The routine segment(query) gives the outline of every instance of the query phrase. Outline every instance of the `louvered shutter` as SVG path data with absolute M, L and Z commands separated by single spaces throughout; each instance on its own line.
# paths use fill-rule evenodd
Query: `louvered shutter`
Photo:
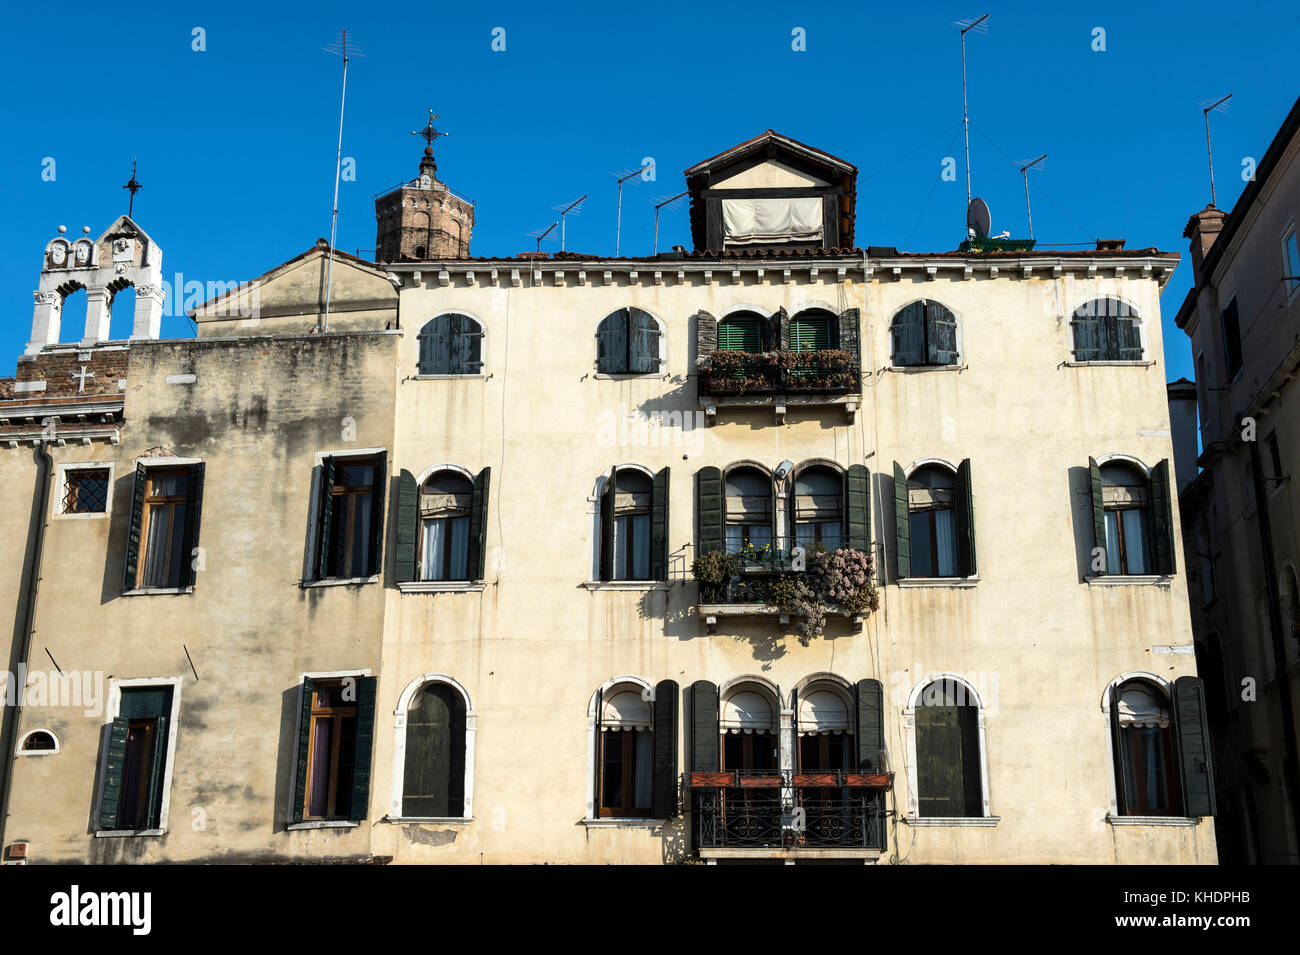
M 421 374 L 452 374 L 452 315 L 442 315 L 427 323 L 422 333 L 427 339 L 427 348 L 422 350 L 426 358 L 421 367 Z
M 690 772 L 717 772 L 720 766 L 719 694 L 717 686 L 710 682 L 701 680 L 692 684 L 690 689 L 691 701 L 691 743 Z
M 1177 736 L 1178 757 L 1185 815 L 1194 817 L 1213 816 L 1217 814 L 1213 779 L 1212 760 L 1206 715 L 1203 683 L 1198 677 L 1184 676 L 1175 680 L 1172 694 L 1175 731 Z
M 659 341 L 660 333 L 658 325 L 652 316 L 639 309 L 629 309 L 629 356 L 628 371 L 636 375 L 659 372 Z
M 314 694 L 314 680 L 307 676 L 303 681 L 301 694 L 296 760 L 294 800 L 291 822 L 298 823 L 303 822 L 305 801 L 310 735 L 310 721 L 312 702 Z
M 652 484 L 650 542 L 650 577 L 654 580 L 668 580 L 668 553 L 669 485 L 670 469 L 666 467 L 655 474 Z
M 1120 334 L 1120 319 L 1114 312 L 1113 306 L 1108 303 L 1102 314 L 1097 320 L 1100 350 L 1099 359 L 1106 361 L 1119 360 L 1121 351 Z
M 349 819 L 358 822 L 366 819 L 368 814 L 368 803 L 371 775 L 371 760 L 373 745 L 377 678 L 364 676 L 357 678 L 357 699 L 355 733 L 355 742 Z
M 919 301 L 907 306 L 896 315 L 892 324 L 893 348 L 893 364 L 900 367 L 920 365 L 925 362 L 925 345 L 924 340 L 925 326 L 925 302 Z
M 739 351 L 754 353 L 763 351 L 762 321 L 759 316 L 746 314 L 733 316 L 723 320 L 718 329 L 718 350 Z
M 451 315 L 450 330 L 450 373 L 457 375 L 477 374 L 479 369 L 477 363 L 477 324 L 467 316 L 461 314 Z
M 819 351 L 831 348 L 831 329 L 829 316 L 817 314 L 795 317 L 791 324 L 790 348 L 794 351 Z
M 932 364 L 943 365 L 957 364 L 958 353 L 956 341 L 956 321 L 951 311 L 937 302 L 926 302 L 926 333 L 927 361 Z
M 384 550 L 384 516 L 389 478 L 387 466 L 387 455 L 384 451 L 374 458 L 371 494 L 371 514 L 370 539 L 368 543 L 368 555 L 365 576 L 378 575 L 382 570 L 382 561 Z
M 601 813 L 603 794 L 602 783 L 605 735 L 602 730 L 603 712 L 603 690 L 598 688 L 595 695 L 595 712 L 596 724 L 595 757 L 592 769 L 594 773 L 593 786 L 594 799 L 593 812 L 593 817 L 599 817 Z
M 833 347 L 845 351 L 857 362 L 860 358 L 860 310 L 856 308 L 849 308 L 840 313 L 837 319 L 834 338 Z
M 1168 459 L 1163 459 L 1151 469 L 1149 481 L 1154 543 L 1155 569 L 1158 574 L 1173 574 L 1176 570 L 1176 549 L 1174 545 L 1174 530 Z
M 977 572 L 970 460 L 965 458 L 959 465 L 956 478 L 954 517 L 957 542 L 958 574 L 964 577 L 974 576 Z
M 189 466 L 188 471 L 187 487 L 182 544 L 182 564 L 180 570 L 179 586 L 184 587 L 194 586 L 196 580 L 196 566 L 198 559 L 194 552 L 198 544 L 201 518 L 205 465 L 201 462 Z
M 141 550 L 142 524 L 143 507 L 147 488 L 147 474 L 145 466 L 141 463 L 137 463 L 134 478 L 124 569 L 123 591 L 136 589 L 138 576 L 138 566 Z
M 115 830 L 118 826 L 118 820 L 122 791 L 126 746 L 129 729 L 129 718 L 119 716 L 113 720 L 109 732 L 109 742 L 106 756 L 98 824 L 100 830 Z
M 678 814 L 677 784 L 678 780 L 677 736 L 679 687 L 675 681 L 665 680 L 656 684 L 653 706 L 654 732 L 653 749 L 654 753 L 653 818 L 666 819 Z
M 612 580 L 614 575 L 615 525 L 615 501 L 618 470 L 613 468 L 602 490 L 600 500 L 600 543 L 599 564 L 600 580 L 605 581 Z
M 761 351 L 787 350 L 790 348 L 791 329 L 789 312 L 782 306 L 770 316 L 766 326 L 766 333 L 761 344 Z
M 628 369 L 628 309 L 621 309 L 606 317 L 598 327 L 597 341 L 598 346 L 597 371 L 605 374 L 625 373 Z
M 485 579 L 486 540 L 490 482 L 490 467 L 485 467 L 474 478 L 471 506 L 467 562 L 467 566 L 471 579 L 476 581 Z
M 1121 690 L 1120 685 L 1111 686 L 1109 713 L 1117 813 L 1121 815 L 1126 814 L 1127 806 L 1124 778 L 1124 766 L 1125 758 L 1119 714 Z
M 856 741 L 858 749 L 858 768 L 865 772 L 880 772 L 885 770 L 884 694 L 881 682 L 874 679 L 862 679 L 856 685 Z
M 409 582 L 416 580 L 416 556 L 419 527 L 418 488 L 414 476 L 407 470 L 401 469 L 398 480 L 397 503 L 395 512 L 396 530 L 395 573 L 397 582 Z
M 321 462 L 316 535 L 316 573 L 317 579 L 325 579 L 330 576 L 332 544 L 334 495 L 333 490 L 335 475 L 335 458 L 327 457 Z
M 164 717 L 158 717 L 155 721 L 153 744 L 150 763 L 150 771 L 147 790 L 147 817 L 146 828 L 153 829 L 159 828 L 161 823 L 161 811 L 166 762 L 168 727 L 168 720 Z
M 1102 480 L 1099 466 L 1095 458 L 1089 456 L 1089 486 L 1094 536 L 1094 550 L 1100 550 L 1103 567 L 1101 573 L 1111 573 L 1110 568 L 1106 566 L 1107 556 L 1107 541 Z M 1091 574 L 1095 557 L 1095 551 L 1088 557 L 1088 569 Z
M 865 466 L 854 464 L 847 469 L 844 480 L 846 543 L 849 548 L 870 553 L 870 472 Z
M 909 490 L 908 480 L 900 465 L 894 461 L 894 494 L 895 516 L 895 574 L 897 579 L 909 578 L 911 571 Z
M 724 550 L 725 534 L 724 502 L 722 476 L 721 471 L 715 467 L 703 467 L 697 473 L 698 552 L 701 554 Z
M 1142 359 L 1143 355 L 1139 325 L 1134 312 L 1126 303 L 1119 303 L 1119 360 L 1138 361 Z
M 1073 331 L 1074 353 L 1074 360 L 1079 362 L 1100 360 L 1101 356 L 1102 337 L 1098 317 L 1095 313 L 1095 306 L 1087 305 L 1076 311 L 1071 321 Z

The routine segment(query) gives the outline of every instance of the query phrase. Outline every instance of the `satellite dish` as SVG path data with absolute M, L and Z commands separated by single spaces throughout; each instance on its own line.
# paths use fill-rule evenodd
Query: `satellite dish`
M 991 217 L 987 204 L 979 197 L 969 200 L 967 216 L 967 227 L 979 238 L 988 238 L 991 226 Z

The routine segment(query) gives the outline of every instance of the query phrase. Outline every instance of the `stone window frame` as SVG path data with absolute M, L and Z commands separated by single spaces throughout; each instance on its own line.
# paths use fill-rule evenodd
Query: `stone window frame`
M 478 713 L 473 707 L 470 694 L 463 684 L 448 674 L 428 671 L 405 684 L 394 711 L 394 745 L 392 761 L 391 793 L 388 822 L 408 822 L 450 824 L 467 824 L 473 821 L 474 770 Z M 402 814 L 404 785 L 407 714 L 411 703 L 418 691 L 431 684 L 443 684 L 451 687 L 461 698 L 465 708 L 463 806 L 462 815 L 450 817 L 407 817 Z
M 98 820 L 101 808 L 111 727 L 121 708 L 121 697 L 123 688 L 156 687 L 170 686 L 172 690 L 171 707 L 168 717 L 168 736 L 163 781 L 161 785 L 162 796 L 159 814 L 158 828 L 147 830 L 97 830 L 93 833 L 96 838 L 165 836 L 168 832 L 171 791 L 175 772 L 175 759 L 179 735 L 179 716 L 184 677 L 165 677 L 109 679 L 109 691 L 104 713 L 102 737 L 97 763 L 95 794 L 92 819 Z
M 50 518 L 56 520 L 97 519 L 106 519 L 111 516 L 113 504 L 114 484 L 116 477 L 116 463 L 111 461 L 96 461 L 94 462 L 64 462 L 57 465 L 55 488 L 56 493 L 52 497 L 50 508 Z M 108 479 L 105 506 L 103 512 L 63 513 L 62 504 L 67 488 L 67 473 L 72 470 L 107 469 Z
M 986 730 L 987 707 L 976 687 L 960 674 L 949 672 L 924 673 L 912 689 L 902 716 L 907 782 L 907 815 L 904 821 L 913 826 L 958 827 L 996 827 L 1002 818 L 991 813 Z M 922 692 L 934 683 L 949 680 L 960 684 L 974 701 L 977 708 L 977 724 L 979 744 L 979 769 L 981 776 L 982 815 L 962 817 L 921 817 L 919 812 L 918 767 L 917 756 L 916 711 Z

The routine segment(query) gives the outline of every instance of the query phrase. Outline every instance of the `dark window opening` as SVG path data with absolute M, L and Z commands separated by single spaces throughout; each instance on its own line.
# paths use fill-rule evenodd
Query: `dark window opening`
M 936 466 L 925 466 L 914 471 L 908 482 L 911 553 L 911 574 L 917 577 L 959 577 L 958 546 L 955 506 L 955 475 L 948 469 Z
M 54 751 L 57 747 L 55 739 L 52 734 L 42 731 L 37 731 L 28 735 L 23 743 L 22 750 L 26 752 Z
M 424 818 L 451 818 L 464 816 L 464 783 L 466 744 L 466 715 L 463 700 L 454 688 L 444 683 L 432 683 L 420 690 L 412 701 L 407 714 L 402 811 L 402 816 Z
M 944 680 L 928 685 L 915 712 L 917 761 L 918 811 L 922 817 L 983 817 L 981 764 L 979 749 L 978 710 L 965 687 L 952 680 Z
M 308 731 L 304 820 L 346 819 L 350 816 L 357 721 L 356 689 L 357 680 L 314 682 L 310 704 Z
M 1107 549 L 1106 560 L 1107 573 L 1122 575 L 1141 575 L 1153 572 L 1149 551 L 1150 498 L 1147 478 L 1128 465 L 1110 464 L 1101 468 Z

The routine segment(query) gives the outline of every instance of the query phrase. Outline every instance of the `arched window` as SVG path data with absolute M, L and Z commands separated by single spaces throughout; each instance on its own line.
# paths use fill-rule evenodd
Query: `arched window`
M 891 325 L 893 345 L 893 365 L 898 367 L 936 365 L 950 365 L 958 363 L 958 354 L 955 317 L 948 308 L 937 302 L 922 300 L 907 305 L 894 316 Z
M 1175 815 L 1179 813 L 1180 802 L 1176 775 L 1169 700 L 1164 690 L 1145 680 L 1131 680 L 1114 687 L 1111 717 L 1116 750 L 1118 799 L 1121 815 Z
M 50 732 L 46 730 L 33 730 L 24 737 L 18 750 L 20 754 L 39 755 L 51 755 L 58 752 L 58 742 L 56 737 Z
M 838 317 L 820 309 L 808 309 L 794 315 L 790 323 L 790 347 L 792 351 L 821 351 L 839 347 L 838 338 Z
M 908 480 L 908 505 L 911 552 L 911 574 L 918 577 L 953 577 L 959 575 L 955 502 L 955 473 L 942 465 L 926 465 L 915 470 Z
M 468 315 L 450 313 L 437 316 L 424 325 L 419 334 L 419 360 L 418 373 L 422 375 L 478 375 L 482 369 L 481 348 L 482 331 L 478 323 Z
M 730 689 L 721 699 L 720 718 L 722 771 L 742 770 L 746 772 L 775 771 L 778 766 L 778 703 L 765 688 L 757 684 L 744 683 Z
M 443 682 L 429 682 L 414 694 L 406 711 L 405 753 L 401 816 L 411 818 L 449 818 L 465 816 L 466 710 L 463 698 L 455 688 Z
M 950 677 L 932 681 L 922 688 L 915 702 L 916 810 L 921 817 L 959 818 L 984 816 L 982 753 L 979 702 L 974 693 L 963 683 Z
M 456 471 L 442 470 L 430 475 L 421 486 L 419 498 L 420 518 L 419 557 L 420 579 L 426 581 L 446 581 L 469 580 L 469 561 L 471 513 L 474 487 L 468 478 Z
M 739 351 L 751 353 L 760 353 L 772 348 L 768 331 L 768 322 L 763 316 L 751 311 L 738 311 L 725 316 L 718 324 L 717 349 L 723 351 Z
M 1090 301 L 1079 307 L 1072 316 L 1074 361 L 1140 361 L 1143 356 L 1138 313 L 1125 302 L 1112 298 L 1103 298 Z
M 773 493 L 771 478 L 756 467 L 741 466 L 728 470 L 725 483 L 726 525 L 726 550 L 731 553 L 740 553 L 749 551 L 770 552 L 773 542 Z
M 622 308 L 612 313 L 602 320 L 597 331 L 597 372 L 607 374 L 645 374 L 658 372 L 660 367 L 660 332 L 657 322 L 649 313 L 637 308 Z
M 845 689 L 833 683 L 819 683 L 807 687 L 799 696 L 797 713 L 798 743 L 798 770 L 802 773 L 811 773 L 858 769 L 853 700 Z
M 654 799 L 654 735 L 653 704 L 644 688 L 637 684 L 621 683 L 602 691 L 600 698 L 598 737 L 598 756 L 599 778 L 597 791 L 600 816 L 621 818 L 650 817 Z
M 1150 515 L 1150 498 L 1147 477 L 1132 465 L 1113 462 L 1100 467 L 1105 520 L 1107 573 L 1126 575 L 1139 575 L 1152 573 L 1148 544 Z
M 601 571 L 603 580 L 651 580 L 651 519 L 653 491 L 651 478 L 641 471 L 633 468 L 615 468 L 601 495 L 602 540 L 601 545 Z
M 794 537 L 797 544 L 811 551 L 819 547 L 832 550 L 845 546 L 843 517 L 844 499 L 842 479 L 839 472 L 827 466 L 815 465 L 798 472 L 792 488 L 793 501 Z

